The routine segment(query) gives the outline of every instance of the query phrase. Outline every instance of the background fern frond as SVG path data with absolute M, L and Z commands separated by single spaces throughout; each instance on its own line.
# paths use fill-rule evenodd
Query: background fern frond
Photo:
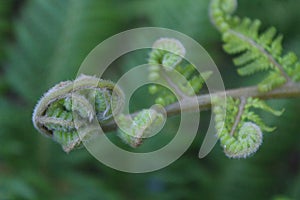
M 7 44 L 7 38 L 8 38 L 11 31 L 11 24 L 13 8 L 13 0 L 6 0 L 8 1 L 1 2 L 0 5 L 0 61 L 2 62 L 5 56 L 5 48 L 4 48 Z
M 16 37 L 17 43 L 8 50 L 9 61 L 10 65 L 6 69 L 8 80 L 15 90 L 17 92 L 27 100 L 33 101 L 51 86 L 62 80 L 73 79 L 78 68 L 86 55 L 102 40 L 120 29 L 117 25 L 122 19 L 117 17 L 117 14 L 112 11 L 98 12 L 104 5 L 108 6 L 112 4 L 107 4 L 103 1 L 96 1 L 92 0 L 82 1 L 63 1 L 57 0 L 51 1 L 36 0 L 28 2 L 21 14 L 22 18 L 15 23 Z M 32 71 L 41 74 L 37 77 L 32 77 Z M 111 24 L 116 24 L 116 26 L 107 26 L 105 25 L 109 20 Z M 47 27 L 53 27 L 50 32 Z
M 267 71 L 269 72 L 266 79 L 259 83 L 258 88 L 261 92 L 266 92 L 282 85 L 287 82 L 294 80 L 295 81 L 299 79 L 297 74 L 298 70 L 297 66 L 299 62 L 298 58 L 292 52 L 285 55 L 282 54 L 282 42 L 283 36 L 278 34 L 275 28 L 271 27 L 260 34 L 261 21 L 257 20 L 252 20 L 246 17 L 242 19 L 236 16 L 233 16 L 232 13 L 227 11 L 224 7 L 235 7 L 237 0 L 212 0 L 210 12 L 212 21 L 218 29 L 223 34 L 224 49 L 227 53 L 236 55 L 236 57 L 233 61 L 235 65 L 240 67 L 238 70 L 238 74 L 242 76 L 249 75 L 262 71 Z

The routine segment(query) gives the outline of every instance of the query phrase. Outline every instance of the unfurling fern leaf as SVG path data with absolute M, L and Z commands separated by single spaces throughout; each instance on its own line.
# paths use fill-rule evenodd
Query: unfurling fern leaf
M 231 158 L 245 158 L 252 154 L 256 152 L 262 143 L 263 137 L 262 132 L 259 126 L 258 127 L 255 123 L 249 122 L 245 122 L 241 127 L 238 133 L 237 137 L 231 137 L 228 135 L 222 135 L 220 138 L 222 145 L 224 145 L 224 151 L 227 156 Z
M 76 148 L 80 147 L 82 143 L 82 139 L 86 139 L 90 135 L 85 135 L 81 138 L 79 137 L 78 130 L 81 124 L 89 124 L 91 121 L 96 120 L 103 123 L 112 117 L 112 112 L 116 114 L 121 112 L 124 99 L 123 93 L 115 84 L 110 81 L 103 80 L 90 76 L 81 75 L 74 81 L 68 81 L 62 82 L 53 87 L 44 95 L 36 106 L 34 111 L 32 120 L 34 125 L 37 130 L 46 136 L 50 137 L 54 140 L 62 145 L 64 151 L 68 152 Z M 75 117 L 81 122 L 75 123 L 74 122 Z
M 161 113 L 160 113 L 154 109 L 144 109 L 137 114 L 132 121 L 129 117 L 122 114 L 117 118 L 119 127 L 118 131 L 118 135 L 122 140 L 124 142 L 130 146 L 134 148 L 135 148 L 141 145 L 144 138 L 151 137 L 152 133 L 156 131 L 164 122 L 165 116 Z
M 67 81 L 59 83 L 48 91 L 41 99 L 36 106 L 32 117 L 33 123 L 36 129 L 45 136 L 50 137 L 55 141 L 62 145 L 63 150 L 67 153 L 74 149 L 80 148 L 83 141 L 87 141 L 92 138 L 89 127 L 96 120 L 102 125 L 109 121 L 114 116 L 120 126 L 118 135 L 124 142 L 132 147 L 138 147 L 142 142 L 143 138 L 148 136 L 164 123 L 165 115 L 154 109 L 147 109 L 143 110 L 136 115 L 132 121 L 130 116 L 120 114 L 122 110 L 124 101 L 124 94 L 120 88 L 110 81 L 103 80 L 92 76 L 81 75 L 74 81 Z M 79 134 L 79 129 L 84 131 Z
M 157 65 L 161 65 L 162 66 L 167 70 L 172 70 L 176 65 L 180 63 L 185 54 L 185 49 L 181 43 L 181 42 L 175 39 L 169 38 L 161 38 L 154 42 L 154 43 L 152 47 L 153 51 L 150 52 L 149 59 L 149 64 Z
M 287 53 L 286 55 L 282 55 L 282 42 L 283 36 L 276 33 L 276 29 L 273 26 L 262 33 L 258 32 L 261 24 L 260 20 L 251 20 L 248 18 L 241 19 L 236 16 L 231 16 L 237 4 L 237 0 L 212 0 L 210 11 L 211 20 L 217 28 L 222 33 L 224 44 L 224 50 L 228 53 L 238 55 L 233 61 L 236 66 L 240 66 L 238 73 L 243 76 L 246 75 L 251 75 L 257 72 L 264 71 L 269 71 L 269 74 L 266 79 L 259 83 L 258 88 L 260 92 L 267 92 L 290 81 L 299 81 L 300 65 L 298 59 L 294 53 Z
M 275 128 L 266 126 L 261 118 L 250 109 L 253 108 L 260 109 L 271 113 L 276 116 L 280 116 L 283 111 L 278 111 L 274 110 L 270 107 L 263 101 L 258 99 L 249 98 L 247 99 L 242 97 L 239 99 L 235 99 L 231 97 L 227 97 L 227 104 L 221 103 L 219 98 L 213 99 L 213 110 L 215 115 L 215 119 L 217 132 L 217 136 L 220 140 L 222 146 L 226 155 L 231 158 L 245 158 L 251 155 L 257 151 L 262 142 L 263 135 L 261 131 L 272 132 Z M 225 116 L 223 110 L 226 110 L 226 114 Z
M 199 93 L 205 82 L 211 75 L 213 73 L 210 71 L 204 72 L 200 74 L 193 65 L 189 64 L 181 64 L 182 58 L 185 54 L 185 49 L 183 45 L 178 40 L 170 38 L 161 38 L 154 42 L 153 46 L 153 50 L 150 52 L 148 61 L 150 66 L 149 67 L 149 81 L 155 81 L 159 79 L 164 81 L 166 85 L 170 86 L 173 91 L 171 91 L 161 86 L 155 85 L 151 85 L 149 88 L 149 92 L 152 94 L 157 94 L 156 103 L 165 106 L 172 103 L 176 102 L 177 100 L 174 94 L 175 93 L 181 97 L 187 96 L 191 96 L 195 94 Z M 181 74 L 183 79 L 178 77 L 178 73 Z M 177 73 L 174 73 L 175 70 Z

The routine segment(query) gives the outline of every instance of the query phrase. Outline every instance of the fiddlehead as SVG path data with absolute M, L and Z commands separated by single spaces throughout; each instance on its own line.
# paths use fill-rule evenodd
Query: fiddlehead
M 251 20 L 248 18 L 241 19 L 236 16 L 231 15 L 235 9 L 237 4 L 237 0 L 211 0 L 210 13 L 211 21 L 222 34 L 224 43 L 224 49 L 226 53 L 237 55 L 237 56 L 233 61 L 236 66 L 242 66 L 238 69 L 238 73 L 243 76 L 246 75 L 251 75 L 257 72 L 264 71 L 268 71 L 268 76 L 257 85 L 260 92 L 267 92 L 288 82 L 293 81 L 299 81 L 300 65 L 298 59 L 294 53 L 290 52 L 285 55 L 282 54 L 282 43 L 283 35 L 276 35 L 276 30 L 273 26 L 262 33 L 258 33 L 261 23 L 259 20 Z
M 41 99 L 36 106 L 33 115 L 33 123 L 36 129 L 43 134 L 50 137 L 54 140 L 62 145 L 64 151 L 68 152 L 81 146 L 81 140 L 85 138 L 80 138 L 77 131 L 81 123 L 83 124 L 96 120 L 100 123 L 104 123 L 111 118 L 113 112 L 117 114 L 121 112 L 124 99 L 123 92 L 115 84 L 110 81 L 103 80 L 90 76 L 82 75 L 74 81 L 67 81 L 59 83 L 48 91 Z M 80 122 L 75 124 L 74 119 L 76 116 Z
M 173 70 L 176 65 L 180 63 L 186 52 L 185 48 L 184 47 L 181 43 L 181 42 L 175 39 L 169 38 L 161 38 L 154 42 L 153 46 L 153 51 L 150 52 L 148 61 L 150 65 L 156 66 L 159 65 L 163 67 L 167 70 Z
M 185 54 L 185 49 L 181 42 L 175 39 L 169 38 L 161 38 L 154 42 L 152 51 L 150 52 L 148 61 L 149 65 L 149 80 L 154 81 L 159 79 L 164 81 L 168 85 L 169 85 L 174 92 L 182 98 L 195 95 L 199 93 L 203 86 L 206 80 L 212 75 L 211 71 L 204 72 L 200 74 L 193 65 L 189 64 L 183 64 L 182 58 Z M 172 92 L 161 86 L 156 85 L 152 85 L 148 88 L 150 93 L 157 96 L 156 103 L 164 106 L 173 103 L 177 101 L 176 97 Z M 179 79 L 177 74 L 172 73 L 175 71 L 180 74 L 185 78 Z
M 143 139 L 152 136 L 152 133 L 156 133 L 157 129 L 161 127 L 165 120 L 165 116 L 161 113 L 154 109 L 150 108 L 151 109 L 145 109 L 141 111 L 134 117 L 133 122 L 129 117 L 122 114 L 117 119 L 119 123 L 118 123 L 120 127 L 118 130 L 118 135 L 122 140 L 124 142 L 130 146 L 134 148 L 135 148 L 142 144 Z
M 90 76 L 82 75 L 74 81 L 61 82 L 48 91 L 42 98 L 37 105 L 33 114 L 33 123 L 36 129 L 45 135 L 50 137 L 55 141 L 62 145 L 64 151 L 69 152 L 74 149 L 81 147 L 83 140 L 88 140 L 90 136 L 89 134 L 79 137 L 78 130 L 81 125 L 88 124 L 96 119 L 102 125 L 114 116 L 120 125 L 118 135 L 124 142 L 132 147 L 138 147 L 142 142 L 142 140 L 163 123 L 165 118 L 163 114 L 154 109 L 146 109 L 139 112 L 131 122 L 131 116 L 120 114 L 122 110 L 124 101 L 124 95 L 120 88 L 110 81 L 103 80 Z M 75 116 L 79 122 L 74 123 Z
M 280 116 L 283 111 L 278 111 L 274 110 L 262 101 L 263 100 L 242 97 L 238 99 L 235 99 L 231 97 L 227 97 L 227 104 L 221 103 L 219 98 L 213 99 L 213 104 L 214 106 L 213 111 L 215 115 L 215 119 L 217 132 L 217 136 L 220 140 L 222 146 L 226 155 L 231 158 L 245 158 L 256 152 L 262 143 L 263 137 L 262 131 L 270 132 L 274 130 L 275 128 L 265 125 L 261 118 L 251 110 L 253 108 L 260 109 L 271 113 L 276 116 Z M 226 114 L 225 116 L 223 110 L 226 110 Z

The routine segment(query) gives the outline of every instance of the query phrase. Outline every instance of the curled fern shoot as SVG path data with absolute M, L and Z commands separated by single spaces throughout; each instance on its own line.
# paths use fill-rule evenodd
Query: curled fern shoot
M 80 124 L 87 124 L 96 119 L 100 124 L 106 122 L 112 118 L 113 114 L 120 113 L 123 106 L 124 96 L 122 91 L 113 82 L 104 80 L 91 76 L 81 75 L 74 81 L 66 81 L 58 84 L 45 93 L 36 106 L 34 110 L 32 120 L 35 127 L 39 132 L 46 136 L 50 137 L 57 142 L 61 144 L 64 151 L 69 152 L 74 149 L 81 147 L 83 139 L 90 137 L 87 135 L 80 138 L 78 134 L 78 129 L 80 128 Z M 74 123 L 75 117 L 81 121 L 78 123 Z
M 152 47 L 154 49 L 150 53 L 148 62 L 151 66 L 152 64 L 155 66 L 160 65 L 166 69 L 166 70 L 170 70 L 174 69 L 175 66 L 180 63 L 186 52 L 185 48 L 184 47 L 181 43 L 181 42 L 175 39 L 171 38 L 161 38 L 154 42 L 154 43 Z
M 208 78 L 212 75 L 211 71 L 204 72 L 200 74 L 193 65 L 189 64 L 184 64 L 182 58 L 185 54 L 186 50 L 179 40 L 171 38 L 161 38 L 154 42 L 152 51 L 150 52 L 148 61 L 149 65 L 149 81 L 155 81 L 159 79 L 164 81 L 166 85 L 170 86 L 171 91 L 161 86 L 157 85 L 152 85 L 148 88 L 150 93 L 157 96 L 156 103 L 164 106 L 168 105 L 177 101 L 176 97 L 174 93 L 182 98 L 195 95 L 199 93 Z M 182 75 L 182 79 L 178 77 L 178 74 Z
M 260 109 L 268 112 L 276 116 L 280 116 L 283 111 L 278 111 L 273 109 L 267 105 L 264 101 L 254 98 L 245 98 L 243 97 L 236 99 L 228 96 L 226 104 L 222 103 L 219 98 L 213 99 L 213 111 L 215 115 L 215 120 L 217 132 L 217 137 L 218 137 L 226 155 L 231 158 L 245 158 L 251 155 L 257 151 L 262 143 L 263 137 L 262 131 L 270 132 L 276 128 L 267 126 L 263 121 L 252 109 Z M 223 110 L 226 110 L 226 115 L 224 115 Z
M 135 148 L 141 145 L 143 141 L 143 139 L 150 137 L 154 133 L 156 133 L 159 128 L 161 128 L 164 122 L 166 117 L 161 113 L 154 109 L 150 108 L 151 109 L 145 109 L 141 111 L 134 117 L 132 121 L 131 120 L 128 116 L 121 114 L 118 118 L 119 129 L 118 130 L 118 135 L 122 140 L 124 142 L 130 146 L 134 148 Z
M 237 0 L 211 0 L 210 15 L 212 22 L 221 33 L 224 43 L 223 49 L 229 54 L 237 55 L 233 61 L 236 66 L 241 67 L 237 70 L 238 74 L 242 76 L 251 75 L 258 72 L 264 71 L 268 71 L 266 78 L 259 83 L 258 86 L 259 91 L 263 92 L 267 92 L 281 86 L 286 83 L 293 81 L 299 81 L 300 66 L 299 61 L 295 54 L 291 52 L 284 55 L 282 54 L 283 49 L 282 44 L 283 36 L 277 33 L 276 29 L 272 27 L 260 33 L 260 28 L 261 24 L 260 20 L 252 20 L 246 17 L 242 19 L 237 16 L 232 15 L 232 14 L 237 6 Z
M 156 109 L 147 109 L 140 111 L 132 121 L 129 115 L 121 114 L 124 102 L 124 95 L 121 89 L 114 84 L 113 82 L 96 78 L 97 77 L 82 75 L 75 80 L 62 82 L 56 85 L 43 95 L 34 110 L 32 120 L 36 129 L 45 136 L 50 137 L 55 141 L 62 145 L 63 150 L 67 153 L 75 149 L 82 147 L 82 142 L 94 138 L 89 133 L 89 129 L 85 127 L 96 120 L 102 125 L 109 121 L 114 117 L 119 123 L 121 127 L 119 128 L 118 135 L 124 142 L 132 147 L 138 147 L 142 142 L 143 138 L 150 136 L 152 132 L 155 132 L 164 122 L 165 116 Z M 78 130 L 87 130 L 79 135 Z M 77 120 L 75 124 L 75 119 Z

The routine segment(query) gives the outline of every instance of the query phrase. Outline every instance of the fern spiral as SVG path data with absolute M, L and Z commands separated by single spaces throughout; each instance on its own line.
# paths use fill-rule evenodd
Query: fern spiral
M 212 71 L 207 71 L 200 74 L 192 64 L 187 64 L 183 63 L 182 57 L 184 57 L 186 50 L 182 43 L 178 40 L 173 38 L 160 38 L 154 42 L 152 51 L 150 52 L 148 61 L 149 67 L 149 81 L 155 81 L 159 79 L 164 81 L 173 90 L 172 92 L 161 86 L 155 85 L 151 85 L 149 88 L 149 93 L 157 95 L 156 103 L 164 106 L 168 105 L 177 101 L 174 93 L 182 98 L 196 94 L 201 90 L 206 80 L 212 75 Z M 183 78 L 179 78 L 178 74 L 182 75 Z
M 129 117 L 122 114 L 117 119 L 119 123 L 118 135 L 122 140 L 125 143 L 134 148 L 135 148 L 141 145 L 143 141 L 143 139 L 152 136 L 152 134 L 156 132 L 158 128 L 160 128 L 165 120 L 165 116 L 160 112 L 154 109 L 150 108 L 151 109 L 145 109 L 141 111 L 134 117 L 132 122 Z
M 260 127 L 255 124 L 256 123 L 249 122 L 245 122 L 241 127 L 236 137 L 231 137 L 227 134 L 221 135 L 219 136 L 220 138 L 221 143 L 224 147 L 224 151 L 227 156 L 231 158 L 245 158 L 251 155 L 256 152 L 262 143 L 263 137 L 262 131 L 261 131 Z
M 155 66 L 159 65 L 163 67 L 167 70 L 173 70 L 176 65 L 180 63 L 186 52 L 185 48 L 184 47 L 181 43 L 181 42 L 175 39 L 171 38 L 161 38 L 154 42 L 154 43 L 152 47 L 153 49 L 150 53 L 148 62 L 150 63 L 148 64 Z
M 117 114 L 121 112 L 124 99 L 123 91 L 110 81 L 102 80 L 92 76 L 81 75 L 74 81 L 67 81 L 59 83 L 48 91 L 40 100 L 36 106 L 33 113 L 33 123 L 36 129 L 41 133 L 52 138 L 54 140 L 62 145 L 64 151 L 68 152 L 81 146 L 82 142 L 81 140 L 86 138 L 80 138 L 77 131 L 81 123 L 89 123 L 96 119 L 100 124 L 105 122 L 112 118 L 113 112 Z M 74 117 L 82 122 L 74 123 Z
M 227 103 L 221 103 L 220 99 L 218 98 L 213 99 L 213 105 L 214 103 L 213 111 L 215 115 L 215 119 L 217 132 L 217 136 L 220 140 L 222 146 L 226 155 L 231 158 L 245 158 L 251 155 L 257 151 L 262 143 L 263 137 L 262 131 L 271 132 L 276 128 L 267 126 L 258 115 L 253 112 L 252 108 L 259 109 L 269 112 L 276 116 L 280 116 L 283 111 L 277 111 L 273 109 L 266 104 L 261 100 L 257 99 L 241 97 L 242 98 L 235 99 L 231 97 L 227 97 Z M 223 110 L 227 110 L 225 116 Z

